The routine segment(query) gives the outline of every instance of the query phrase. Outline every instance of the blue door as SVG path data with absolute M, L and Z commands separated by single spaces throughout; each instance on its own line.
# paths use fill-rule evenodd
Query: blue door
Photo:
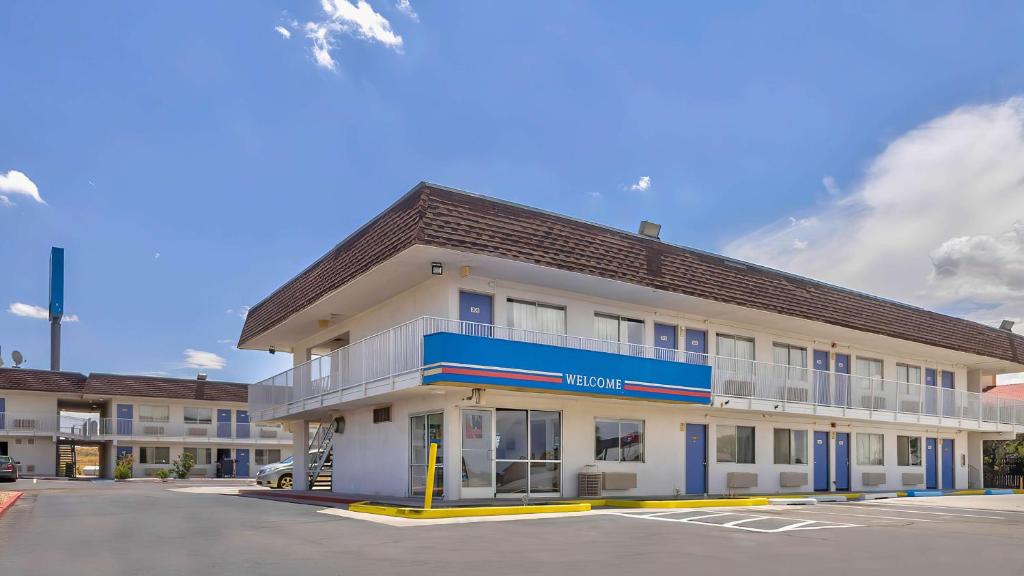
M 676 325 L 654 324 L 654 333 L 656 352 L 656 357 L 665 360 L 676 360 L 677 341 L 678 329 Z
M 118 404 L 116 411 L 116 433 L 119 435 L 132 435 L 133 405 L 129 404 Z
M 236 438 L 250 438 L 250 420 L 247 410 L 236 410 Z
M 132 457 L 133 453 L 133 448 L 130 446 L 118 446 L 116 452 L 116 461 L 120 461 L 126 457 Z
M 836 489 L 840 491 L 848 491 L 850 488 L 850 433 L 836 433 L 835 446 Z
M 459 313 L 459 318 L 463 323 L 468 322 L 474 324 L 463 324 L 462 333 L 481 336 L 490 336 L 493 323 L 493 297 L 489 295 L 469 292 L 460 292 Z
M 937 379 L 936 370 L 932 368 L 925 368 L 925 386 L 924 390 L 925 398 L 925 413 L 929 415 L 938 415 L 938 404 Z
M 217 437 L 222 438 L 231 438 L 231 409 L 217 409 Z
M 926 438 L 926 452 L 925 456 L 926 464 L 926 489 L 938 489 L 937 478 L 937 443 L 935 438 Z
M 941 439 L 941 452 L 942 482 L 941 489 L 946 490 L 951 490 L 955 489 L 955 459 L 954 440 L 950 439 Z
M 814 449 L 813 453 L 814 461 L 814 491 L 829 491 L 829 471 L 830 467 L 829 460 L 829 433 L 821 431 L 814 431 Z
M 236 468 L 235 473 L 237 477 L 249 477 L 249 449 L 242 449 L 240 448 L 235 450 L 236 462 Z
M 687 353 L 687 362 L 698 364 L 707 364 L 705 355 L 707 353 L 706 338 L 706 332 L 702 330 L 685 329 L 685 350 Z
M 829 368 L 829 352 L 826 350 L 814 350 L 813 355 L 813 373 L 816 386 L 816 395 L 815 399 L 818 404 L 831 404 L 830 376 L 828 372 Z
M 5 398 L 0 397 L 0 430 L 5 430 Z
M 686 424 L 686 494 L 706 494 L 706 424 Z
M 951 417 L 956 416 L 955 397 L 955 393 L 951 390 L 955 390 L 955 373 L 947 371 L 941 371 L 942 401 L 941 401 L 943 409 L 942 412 L 944 416 Z
M 849 377 L 851 368 L 850 363 L 850 354 L 835 354 L 835 380 L 833 404 L 843 406 L 850 406 L 849 389 Z

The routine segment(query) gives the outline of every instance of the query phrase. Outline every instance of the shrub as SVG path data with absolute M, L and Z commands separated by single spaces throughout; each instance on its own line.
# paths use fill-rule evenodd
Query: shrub
M 114 478 L 117 480 L 125 480 L 132 477 L 132 467 L 133 459 L 131 455 L 126 455 L 117 460 L 114 471 Z
M 166 469 L 161 469 L 157 471 L 156 476 L 163 481 L 165 481 L 169 478 L 170 474 L 170 472 Z
M 193 456 L 191 454 L 183 452 L 180 456 L 173 461 L 171 466 L 174 474 L 178 479 L 187 479 L 195 463 Z

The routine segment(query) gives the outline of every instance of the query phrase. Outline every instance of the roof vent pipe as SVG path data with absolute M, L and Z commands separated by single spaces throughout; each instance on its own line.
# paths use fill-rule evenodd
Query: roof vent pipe
M 644 220 L 640 224 L 638 234 L 647 237 L 654 239 L 660 239 L 660 235 L 661 225 L 656 223 Z

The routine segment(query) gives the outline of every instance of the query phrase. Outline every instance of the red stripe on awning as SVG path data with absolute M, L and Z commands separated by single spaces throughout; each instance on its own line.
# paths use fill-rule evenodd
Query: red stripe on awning
M 554 383 L 561 383 L 562 379 L 557 377 L 519 373 L 509 373 L 463 368 L 447 367 L 441 366 L 441 373 L 475 376 L 479 376 L 508 379 Z
M 625 384 L 624 389 L 628 390 L 673 395 L 699 397 L 710 397 L 710 392 L 706 392 L 663 388 Z

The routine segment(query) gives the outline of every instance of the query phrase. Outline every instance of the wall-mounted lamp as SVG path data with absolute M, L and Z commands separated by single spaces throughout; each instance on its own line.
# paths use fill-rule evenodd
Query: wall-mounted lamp
M 269 346 L 268 352 L 272 355 L 276 353 L 276 351 L 275 347 L 271 346 L 270 348 Z
M 442 276 L 444 271 L 443 268 L 443 264 L 439 262 L 431 262 L 431 274 L 437 276 Z

